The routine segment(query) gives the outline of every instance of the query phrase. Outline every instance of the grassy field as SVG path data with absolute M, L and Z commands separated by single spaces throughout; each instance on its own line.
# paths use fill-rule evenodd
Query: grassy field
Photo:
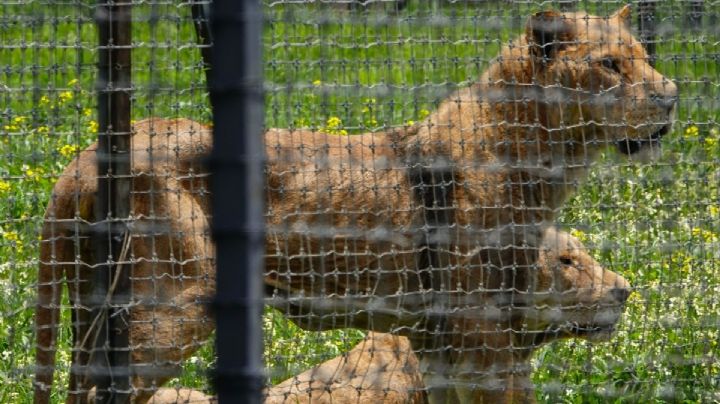
M 635 289 L 616 337 L 611 342 L 594 344 L 581 341 L 560 341 L 540 350 L 533 359 L 539 399 L 551 402 L 707 402 L 720 400 L 720 120 L 719 40 L 716 30 L 684 31 L 681 2 L 664 1 L 658 16 L 664 33 L 658 48 L 658 70 L 677 81 L 681 91 L 679 122 L 665 141 L 663 157 L 652 165 L 633 164 L 610 150 L 592 170 L 589 180 L 564 209 L 558 223 L 584 240 L 600 263 L 628 278 Z M 424 118 L 445 94 L 476 79 L 504 42 L 521 31 L 523 16 L 548 6 L 494 2 L 449 6 L 412 2 L 409 9 L 397 14 L 381 12 L 351 12 L 329 5 L 269 6 L 265 31 L 266 119 L 267 127 L 311 127 L 344 135 L 406 124 Z M 76 152 L 96 139 L 94 72 L 96 41 L 92 7 L 82 3 L 72 6 L 29 2 L 24 5 L 1 5 L 0 31 L 0 402 L 30 402 L 34 344 L 32 322 L 39 228 L 53 182 Z M 204 78 L 186 5 L 135 6 L 135 118 L 183 116 L 209 123 L 210 118 Z M 357 329 L 313 334 L 299 330 L 268 309 L 264 318 L 268 375 L 275 382 L 344 351 L 364 336 Z M 210 345 L 186 363 L 184 374 L 172 383 L 208 389 L 206 373 L 214 361 Z M 62 330 L 56 400 L 62 400 L 69 363 L 69 335 L 67 327 Z M 619 4 L 587 2 L 587 6 L 599 14 L 616 9 Z

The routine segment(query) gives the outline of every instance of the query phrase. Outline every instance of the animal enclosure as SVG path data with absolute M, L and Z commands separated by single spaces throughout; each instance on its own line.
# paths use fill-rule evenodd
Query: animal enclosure
M 271 403 L 299 397 L 423 402 L 426 398 L 469 401 L 512 390 L 542 402 L 675 401 L 708 402 L 720 400 L 720 38 L 718 1 L 643 1 L 630 3 L 611 1 L 283 1 L 262 1 L 265 168 L 261 196 L 266 204 L 263 340 L 266 399 Z M 93 275 L 103 267 L 94 255 L 98 173 L 93 145 L 103 133 L 98 112 L 99 79 L 98 4 L 82 1 L 44 2 L 0 0 L 0 355 L 0 402 L 29 402 L 38 387 L 56 403 L 89 395 L 88 366 L 98 355 L 91 303 Z M 211 374 L 217 363 L 210 303 L 215 293 L 215 245 L 211 236 L 211 169 L 206 163 L 212 144 L 213 115 L 206 78 L 208 66 L 192 9 L 202 2 L 127 2 L 132 11 L 131 118 L 132 134 L 129 213 L 116 219 L 127 229 L 114 259 L 130 271 L 127 317 L 134 398 L 147 399 L 160 387 L 189 388 L 215 395 Z M 35 376 L 53 367 L 52 390 Z M 36 352 L 50 353 L 55 362 L 38 367 Z M 248 200 L 229 201 L 240 209 Z

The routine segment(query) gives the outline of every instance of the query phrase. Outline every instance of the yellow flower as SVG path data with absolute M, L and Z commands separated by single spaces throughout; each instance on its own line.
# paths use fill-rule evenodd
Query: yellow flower
M 322 81 L 320 80 L 315 80 L 312 82 L 313 86 L 317 86 L 315 87 L 322 85 Z
M 22 165 L 24 166 L 22 167 L 27 178 L 33 181 L 37 181 L 41 179 L 43 173 L 43 169 L 42 168 L 38 168 L 34 169 L 26 165 Z
M 94 111 L 90 108 L 85 108 L 83 111 L 83 115 L 87 117 L 88 117 L 92 116 L 93 112 Z
M 691 234 L 696 237 L 704 239 L 703 240 L 703 241 L 708 243 L 712 242 L 716 242 L 718 239 L 717 235 L 711 231 L 700 228 L 694 228 L 691 230 Z
M 65 92 L 61 92 L 58 97 L 62 103 L 69 101 L 73 99 L 73 93 L 70 91 L 63 91 Z
M 708 146 L 713 146 L 718 143 L 718 139 L 713 137 L 709 137 L 705 138 L 705 144 Z
M 342 124 L 341 118 L 337 117 L 329 117 L 327 121 L 326 125 L 328 129 L 335 129 L 339 128 Z
M 419 112 L 419 118 L 422 119 L 423 119 L 430 115 L 430 112 L 426 109 L 421 109 Z
M 78 83 L 78 79 L 71 79 L 73 80 L 69 81 L 67 85 L 69 86 L 73 86 Z
M 716 205 L 710 205 L 706 208 L 708 208 L 709 215 L 713 217 L 720 216 L 720 207 L 719 207 Z
M 4 125 L 3 128 L 6 131 L 11 132 L 19 130 L 17 129 L 19 128 L 15 125 L 11 125 L 13 124 L 9 125 Z
M 9 242 L 10 245 L 14 248 L 19 251 L 23 251 L 23 244 L 17 232 L 13 231 L 2 232 L 3 239 L 4 239 Z
M 25 123 L 27 119 L 27 117 L 23 116 L 15 116 L 17 117 L 13 118 L 13 123 L 17 125 Z
M 41 105 L 48 104 L 50 101 L 49 97 L 45 95 L 44 95 L 40 98 L 39 102 Z
M 58 150 L 61 155 L 65 157 L 69 157 L 74 156 L 79 149 L 79 147 L 75 145 L 66 144 L 59 148 Z
M 694 137 L 698 135 L 699 131 L 698 127 L 694 125 L 687 127 L 685 131 L 685 135 L 688 137 Z
M 349 133 L 344 129 L 342 127 L 342 120 L 338 117 L 333 116 L 328 118 L 324 131 L 330 134 L 346 135 Z
M 412 126 L 416 123 L 412 120 L 408 120 L 405 124 L 407 126 Z
M 91 120 L 88 124 L 88 131 L 92 133 L 97 133 L 99 127 L 97 122 L 93 120 Z
M 587 237 L 586 233 L 581 230 L 574 228 L 570 230 L 570 234 L 582 242 L 586 242 L 587 241 Z
M 37 132 L 40 133 L 49 133 L 49 128 L 46 126 L 40 126 L 37 128 Z
M 0 180 L 0 195 L 1 195 L 7 192 L 11 189 L 11 185 L 10 183 L 6 181 Z

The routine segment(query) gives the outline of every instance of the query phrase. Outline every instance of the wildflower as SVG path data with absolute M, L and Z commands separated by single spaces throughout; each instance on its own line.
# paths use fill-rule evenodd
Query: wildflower
M 430 115 L 430 112 L 426 109 L 422 109 L 419 111 L 419 115 L 418 115 L 420 119 L 423 119 Z
M 38 168 L 34 169 L 33 168 L 23 164 L 22 168 L 26 177 L 31 180 L 34 181 L 38 181 L 41 177 L 43 173 L 43 172 L 42 168 Z
M 19 251 L 22 251 L 23 247 L 23 244 L 21 239 L 20 238 L 18 233 L 14 231 L 8 231 L 2 233 L 3 239 L 9 242 L 10 246 L 14 248 Z
M 315 80 L 312 82 L 313 86 L 317 86 L 315 87 L 322 85 L 322 81 L 320 80 Z
M 710 215 L 710 216 L 715 217 L 720 216 L 720 207 L 719 207 L 716 205 L 708 205 L 707 209 Z
M 40 105 L 44 105 L 50 103 L 50 100 L 48 96 L 44 95 L 39 99 L 39 101 Z
M 45 126 L 40 126 L 37 128 L 37 132 L 40 133 L 49 133 L 49 127 Z
M 73 99 L 73 93 L 70 91 L 63 91 L 65 92 L 61 92 L 58 97 L 59 97 L 61 103 L 63 103 L 69 101 Z
M 334 117 L 329 117 L 326 123 L 324 130 L 325 131 L 330 134 L 346 135 L 348 134 L 346 130 L 342 128 L 342 122 L 340 118 L 333 116 Z
M 88 124 L 88 128 L 87 128 L 90 133 L 97 133 L 98 131 L 99 126 L 97 122 L 93 120 L 91 120 Z
M 686 138 L 687 137 L 695 137 L 698 135 L 699 131 L 698 127 L 694 125 L 690 125 L 692 126 L 687 127 L 685 131 Z
M 583 242 L 587 241 L 587 237 L 586 233 L 579 229 L 574 228 L 570 230 L 570 234 L 574 237 Z
M 695 237 L 701 238 L 703 241 L 707 243 L 716 242 L 718 239 L 717 235 L 711 231 L 700 228 L 694 228 L 691 230 L 691 234 Z
M 412 126 L 416 123 L 412 120 L 408 120 L 405 124 L 407 126 Z
M 11 185 L 10 183 L 6 181 L 0 180 L 0 195 L 1 195 L 7 192 L 11 189 Z
M 20 125 L 26 122 L 27 118 L 28 117 L 22 116 L 17 116 L 13 118 L 12 122 L 17 125 Z
M 3 128 L 4 130 L 9 132 L 13 132 L 18 130 L 18 126 L 16 125 L 12 125 L 13 124 L 9 125 L 4 125 Z
M 79 147 L 75 145 L 66 144 L 59 148 L 58 150 L 61 155 L 65 157 L 70 157 L 74 155 L 79 149 Z
M 708 137 L 704 139 L 706 146 L 713 146 L 717 144 L 718 140 L 718 138 L 712 137 Z
M 79 80 L 77 79 L 73 79 L 69 81 L 67 85 L 69 86 L 73 86 L 78 83 Z
M 90 108 L 85 108 L 83 111 L 83 115 L 87 117 L 88 117 L 92 116 L 93 112 L 94 111 Z

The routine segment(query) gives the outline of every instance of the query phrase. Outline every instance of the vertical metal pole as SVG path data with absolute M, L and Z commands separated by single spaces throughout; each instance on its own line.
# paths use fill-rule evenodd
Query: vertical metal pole
M 98 117 L 99 129 L 97 154 L 98 174 L 98 189 L 95 208 L 96 220 L 95 244 L 96 248 L 96 267 L 94 271 L 92 294 L 90 300 L 93 307 L 93 319 L 98 318 L 95 342 L 91 352 L 90 373 L 96 387 L 96 403 L 128 403 L 130 398 L 129 314 L 127 310 L 130 300 L 130 266 L 126 263 L 128 239 L 126 222 L 130 213 L 130 190 L 131 186 L 130 165 L 131 131 L 130 119 L 131 113 L 131 3 L 100 0 L 97 7 L 96 18 L 99 33 L 98 92 Z
M 694 0 L 689 2 L 689 9 L 687 13 L 687 25 L 690 30 L 695 31 L 701 31 L 703 27 L 702 26 L 702 19 L 704 11 L 704 0 L 696 1 L 698 0 Z
M 646 50 L 650 58 L 649 63 L 650 65 L 654 66 L 656 53 L 656 25 L 655 16 L 656 0 L 652 0 L 648 1 L 640 1 L 638 4 L 638 18 L 640 37 L 641 42 L 645 45 Z
M 211 27 L 214 40 L 210 96 L 214 111 L 214 144 L 210 159 L 212 199 L 212 232 L 216 246 L 217 286 L 214 307 L 217 326 L 216 337 L 217 359 L 214 382 L 220 403 L 259 403 L 264 382 L 262 358 L 262 330 L 261 325 L 263 284 L 262 279 L 264 247 L 264 149 L 263 134 L 264 110 L 262 48 L 262 11 L 259 0 L 218 0 L 213 2 L 211 12 Z
M 197 0 L 191 5 L 191 10 L 196 34 L 197 40 L 200 46 L 200 50 L 206 75 L 206 82 L 209 89 L 211 76 L 209 69 L 211 69 L 212 55 L 212 45 L 213 41 L 209 21 L 210 10 L 209 3 L 202 3 Z

